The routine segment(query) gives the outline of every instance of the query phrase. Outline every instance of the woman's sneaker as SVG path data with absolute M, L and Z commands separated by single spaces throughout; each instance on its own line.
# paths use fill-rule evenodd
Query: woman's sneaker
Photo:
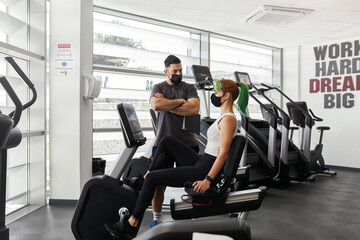
M 151 226 L 150 227 L 152 228 L 161 223 L 161 222 L 156 221 L 158 220 L 153 220 Z

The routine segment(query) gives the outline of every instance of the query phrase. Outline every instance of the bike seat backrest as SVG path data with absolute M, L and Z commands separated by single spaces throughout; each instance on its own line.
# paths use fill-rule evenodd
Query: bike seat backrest
M 221 171 L 218 175 L 214 180 L 214 186 L 204 193 L 196 193 L 193 189 L 192 183 L 187 183 L 185 186 L 185 191 L 191 195 L 202 196 L 211 196 L 214 194 L 221 194 L 227 191 L 229 188 L 233 178 L 235 178 L 246 143 L 246 138 L 242 135 L 239 134 L 234 137 L 226 161 Z
M 220 176 L 222 172 L 224 181 L 221 185 L 221 190 L 226 191 L 229 187 L 233 178 L 235 178 L 237 171 L 245 146 L 246 142 L 246 138 L 242 135 L 238 134 L 234 138 L 231 145 L 226 162 L 225 163 L 220 174 Z

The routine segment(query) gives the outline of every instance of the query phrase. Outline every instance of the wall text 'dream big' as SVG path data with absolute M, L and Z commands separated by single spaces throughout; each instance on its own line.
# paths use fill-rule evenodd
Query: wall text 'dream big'
M 359 40 L 352 42 L 344 42 L 337 44 L 326 45 L 313 48 L 316 62 L 315 63 L 315 78 L 311 78 L 309 81 L 309 93 L 324 93 L 324 108 L 342 108 L 340 107 L 349 108 L 353 108 L 355 101 L 355 96 L 352 92 L 360 90 L 360 75 L 355 75 L 360 72 L 360 44 Z

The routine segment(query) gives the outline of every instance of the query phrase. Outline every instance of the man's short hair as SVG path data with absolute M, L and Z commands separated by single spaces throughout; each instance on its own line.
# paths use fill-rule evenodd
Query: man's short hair
M 164 62 L 165 66 L 165 68 L 169 67 L 172 64 L 177 64 L 181 63 L 180 59 L 177 57 L 173 55 L 169 55 L 165 60 Z

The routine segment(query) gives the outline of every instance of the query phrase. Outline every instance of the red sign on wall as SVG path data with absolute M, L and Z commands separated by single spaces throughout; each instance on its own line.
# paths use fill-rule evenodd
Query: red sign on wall
M 71 48 L 71 44 L 58 44 L 58 48 Z

